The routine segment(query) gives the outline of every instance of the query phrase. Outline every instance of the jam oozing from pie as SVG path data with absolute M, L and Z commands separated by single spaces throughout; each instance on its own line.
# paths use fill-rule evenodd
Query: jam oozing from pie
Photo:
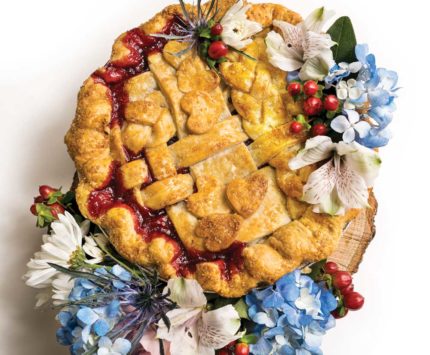
M 203 262 L 213 262 L 217 264 L 224 279 L 228 280 L 243 268 L 243 261 L 242 254 L 245 244 L 240 242 L 234 242 L 228 249 L 218 252 L 192 250 L 185 248 L 165 210 L 155 211 L 140 205 L 136 200 L 132 190 L 127 190 L 123 185 L 119 163 L 116 162 L 112 164 L 110 176 L 102 187 L 92 192 L 89 197 L 88 210 L 92 217 L 97 218 L 104 214 L 112 208 L 119 207 L 128 209 L 133 215 L 135 231 L 148 243 L 155 238 L 162 238 L 173 245 L 175 252 L 172 264 L 176 269 L 179 276 L 186 276 L 195 272 L 197 264 Z M 130 50 L 129 55 L 120 61 L 108 62 L 102 69 L 95 72 L 92 77 L 110 88 L 112 107 L 111 128 L 117 125 L 121 127 L 124 120 L 124 111 L 128 101 L 128 96 L 124 89 L 124 85 L 129 78 L 149 70 L 147 57 L 151 54 L 162 50 L 167 41 L 163 38 L 153 37 L 144 34 L 138 27 L 126 33 L 122 40 L 123 44 Z M 176 15 L 161 32 L 167 34 L 181 34 L 182 19 Z M 128 161 L 139 159 L 145 159 L 145 151 L 134 153 L 124 147 L 125 154 Z M 189 174 L 189 168 L 185 167 L 178 170 L 179 174 Z M 148 185 L 154 181 L 152 175 L 142 186 Z M 174 137 L 167 144 L 172 144 L 179 139 Z
M 229 280 L 231 276 L 240 271 L 243 267 L 243 261 L 242 254 L 245 244 L 240 242 L 235 242 L 228 248 L 219 252 L 215 252 L 201 251 L 193 249 L 188 249 L 184 246 L 166 212 L 164 209 L 155 211 L 139 204 L 134 197 L 133 191 L 124 187 L 122 180 L 119 163 L 112 163 L 111 172 L 109 177 L 102 188 L 93 191 L 90 195 L 88 205 L 88 211 L 92 217 L 98 218 L 112 208 L 119 207 L 128 209 L 131 213 L 134 219 L 134 227 L 137 233 L 142 236 L 147 243 L 156 238 L 162 238 L 174 246 L 175 252 L 172 264 L 177 270 L 178 276 L 186 276 L 195 272 L 197 264 L 203 262 L 215 262 L 218 266 L 224 279 Z
M 111 93 L 112 107 L 112 114 L 110 126 L 112 127 L 116 125 L 122 126 L 124 118 L 124 110 L 125 106 L 128 102 L 128 96 L 124 90 L 124 85 L 127 79 L 149 70 L 148 61 L 148 55 L 158 52 L 161 52 L 167 42 L 165 38 L 154 37 L 143 33 L 138 27 L 127 32 L 121 41 L 130 52 L 124 59 L 114 61 L 110 61 L 101 69 L 96 71 L 92 76 L 96 81 L 101 82 L 109 87 Z M 180 35 L 184 24 L 183 20 L 178 16 L 174 16 L 166 25 L 160 33 L 170 35 Z

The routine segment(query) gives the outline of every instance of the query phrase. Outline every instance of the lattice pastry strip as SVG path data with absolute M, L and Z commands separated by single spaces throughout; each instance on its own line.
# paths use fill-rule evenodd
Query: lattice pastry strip
M 246 50 L 256 61 L 232 52 L 220 67 L 221 77 L 209 69 L 193 50 L 182 57 L 172 55 L 185 48 L 183 43 L 154 39 L 146 35 L 157 32 L 172 33 L 181 13 L 180 6 L 170 6 L 145 24 L 122 35 L 115 41 L 110 62 L 91 76 L 81 88 L 75 119 L 66 137 L 66 143 L 79 175 L 79 183 L 76 190 L 77 202 L 82 213 L 107 231 L 113 246 L 128 260 L 147 266 L 156 266 L 162 277 L 184 276 L 196 278 L 205 290 L 217 292 L 226 297 L 239 297 L 260 283 L 271 283 L 303 263 L 327 257 L 335 249 L 345 223 L 354 217 L 354 212 L 344 217 L 333 217 L 314 214 L 309 206 L 297 200 L 311 168 L 294 173 L 287 168 L 288 155 L 302 146 L 304 137 L 289 135 L 289 123 L 292 116 L 300 112 L 299 107 L 286 92 L 286 74 L 268 64 L 262 35 L 257 35 Z M 248 18 L 261 23 L 267 30 L 276 18 L 295 24 L 301 21 L 300 16 L 277 4 L 256 4 L 248 12 Z M 221 0 L 218 18 L 237 1 Z M 229 107 L 239 113 L 232 117 Z

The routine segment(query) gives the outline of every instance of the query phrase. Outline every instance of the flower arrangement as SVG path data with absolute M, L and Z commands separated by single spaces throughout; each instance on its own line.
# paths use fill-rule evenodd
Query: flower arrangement
M 129 354 L 212 355 L 321 354 L 322 336 L 335 325 L 335 318 L 344 318 L 349 310 L 358 310 L 364 305 L 364 299 L 353 287 L 351 274 L 340 270 L 337 264 L 324 260 L 285 275 L 273 285 L 255 289 L 242 298 L 228 299 L 204 291 L 197 281 L 181 278 L 161 280 L 155 272 L 129 263 L 116 253 L 103 229 L 83 217 L 77 207 L 73 190 L 66 193 L 43 184 L 30 210 L 37 218 L 37 226 L 48 229 L 39 252 L 30 260 L 25 278 L 27 285 L 39 289 L 36 306 L 50 304 L 58 310 L 57 319 L 60 325 L 56 334 L 59 343 L 69 347 L 72 354 L 122 355 Z M 301 23 L 294 25 L 281 21 L 274 21 L 274 29 L 265 35 L 266 53 L 271 64 L 288 74 L 288 93 L 302 106 L 304 114 L 298 114 L 290 126 L 292 135 L 308 133 L 305 147 L 288 163 L 291 171 L 315 164 L 319 167 L 311 173 L 304 188 L 303 201 L 313 205 L 315 212 L 335 215 L 344 214 L 348 209 L 367 207 L 369 190 L 377 177 L 381 162 L 376 148 L 386 145 L 391 137 L 388 126 L 394 116 L 397 87 L 397 73 L 376 66 L 375 56 L 369 53 L 368 45 L 357 44 L 351 22 L 348 17 L 340 17 L 325 33 L 322 28 L 334 14 L 320 7 Z M 195 47 L 209 67 L 217 71 L 217 66 L 225 61 L 229 50 L 250 57 L 244 51 L 254 35 L 262 30 L 261 25 L 246 18 L 249 7 L 240 0 L 230 8 L 219 22 L 215 22 L 218 1 L 212 0 L 206 12 L 198 0 L 196 14 L 189 12 L 184 2 L 180 0 L 183 11 L 183 23 L 178 35 L 151 35 L 190 43 L 185 52 Z

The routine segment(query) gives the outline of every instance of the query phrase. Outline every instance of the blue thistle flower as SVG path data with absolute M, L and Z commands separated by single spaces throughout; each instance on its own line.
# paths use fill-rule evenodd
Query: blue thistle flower
M 57 318 L 61 326 L 57 331 L 57 339 L 60 344 L 70 346 L 70 351 L 73 355 L 84 354 L 105 353 L 109 351 L 126 354 L 138 347 L 140 339 L 148 326 L 159 321 L 170 309 L 174 308 L 174 304 L 168 299 L 166 294 L 162 296 L 157 274 L 149 275 L 143 270 L 132 274 L 120 265 L 115 265 L 111 267 L 101 267 L 91 272 L 85 272 L 73 271 L 56 266 L 60 271 L 65 272 L 77 277 L 67 303 L 63 305 L 63 309 L 58 313 Z

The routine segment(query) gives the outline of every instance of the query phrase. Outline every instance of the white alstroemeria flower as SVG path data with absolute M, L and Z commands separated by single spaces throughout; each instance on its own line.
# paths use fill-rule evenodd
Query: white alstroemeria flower
M 247 19 L 246 13 L 251 7 L 251 5 L 244 6 L 243 1 L 240 0 L 228 10 L 223 17 L 220 22 L 223 28 L 221 36 L 224 43 L 236 49 L 240 50 L 252 43 L 251 37 L 263 29 L 261 24 Z
M 364 138 L 369 132 L 371 128 L 370 124 L 365 121 L 360 121 L 360 116 L 358 112 L 354 110 L 344 110 L 346 115 L 341 115 L 332 120 L 330 125 L 333 130 L 339 133 L 343 133 L 342 138 L 345 143 L 350 143 L 354 141 L 356 137 L 356 131 L 360 138 Z
M 82 224 L 82 229 L 76 222 L 72 215 L 66 211 L 64 215 L 60 214 L 59 219 L 51 224 L 52 230 L 50 235 L 43 235 L 43 244 L 40 251 L 35 253 L 34 256 L 27 265 L 29 270 L 24 276 L 27 285 L 36 288 L 44 288 L 50 286 L 53 280 L 60 272 L 53 268 L 48 263 L 56 264 L 66 268 L 82 266 L 84 263 L 95 264 L 101 262 L 103 258 L 100 250 L 92 245 L 87 246 L 83 245 L 84 234 L 88 232 L 89 221 Z M 85 253 L 93 258 L 87 259 Z
M 170 355 L 214 355 L 216 349 L 222 348 L 231 342 L 241 337 L 244 334 L 238 333 L 241 321 L 239 315 L 232 305 L 228 305 L 212 311 L 205 311 L 207 301 L 204 295 L 203 290 L 196 280 L 192 280 L 180 278 L 169 279 L 165 292 L 170 291 L 169 298 L 177 304 L 179 308 L 169 311 L 166 315 L 169 319 L 171 324 L 169 329 L 161 319 L 158 324 L 157 338 L 170 341 Z
M 355 79 L 350 79 L 346 81 L 341 81 L 337 84 L 336 89 L 336 93 L 339 100 L 345 101 L 343 108 L 353 110 L 356 106 L 360 106 L 363 103 L 361 99 L 363 98 L 364 90 L 360 87 Z
M 321 30 L 326 21 L 332 16 L 333 12 L 327 12 L 323 7 L 316 10 L 304 21 L 297 25 L 293 25 L 287 22 L 277 20 L 273 21 L 273 25 L 281 30 L 282 36 L 278 33 L 274 31 L 269 32 L 266 38 L 267 52 L 271 64 L 287 72 L 294 71 L 302 68 L 299 75 L 302 80 L 322 80 L 324 77 L 335 64 L 332 53 L 330 48 L 336 43 L 331 40 L 330 35 L 321 33 Z
M 318 136 L 308 140 L 303 150 L 289 162 L 289 167 L 293 170 L 331 158 L 328 162 L 312 173 L 304 187 L 303 201 L 315 205 L 314 212 L 335 215 L 342 215 L 347 210 L 353 208 L 363 208 L 368 206 L 368 188 L 373 186 L 374 181 L 379 172 L 381 161 L 376 152 L 355 142 L 350 143 L 340 142 L 334 144 L 329 136 Z

